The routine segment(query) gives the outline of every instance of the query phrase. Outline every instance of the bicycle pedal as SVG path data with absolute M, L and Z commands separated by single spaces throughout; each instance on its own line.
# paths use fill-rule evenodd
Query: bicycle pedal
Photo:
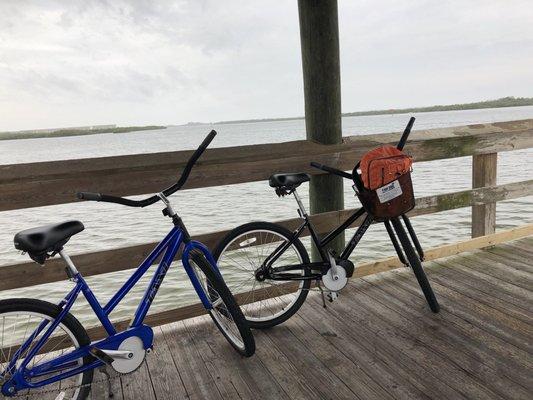
M 338 295 L 337 292 L 329 292 L 327 296 L 330 303 L 331 303 L 336 300 L 338 299 Z

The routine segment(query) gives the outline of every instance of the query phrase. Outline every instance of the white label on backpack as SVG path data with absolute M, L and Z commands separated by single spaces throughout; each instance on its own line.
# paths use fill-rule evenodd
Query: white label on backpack
M 401 187 L 398 180 L 396 180 L 384 186 L 379 188 L 376 190 L 380 203 L 384 203 L 389 201 L 403 194 L 402 193 Z

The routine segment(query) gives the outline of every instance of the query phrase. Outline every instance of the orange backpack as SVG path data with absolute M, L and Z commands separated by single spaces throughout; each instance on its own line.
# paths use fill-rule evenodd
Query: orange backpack
M 361 177 L 364 185 L 367 189 L 374 190 L 398 179 L 400 176 L 410 172 L 412 165 L 412 158 L 393 146 L 389 145 L 384 145 L 368 152 L 362 158 L 360 163 Z

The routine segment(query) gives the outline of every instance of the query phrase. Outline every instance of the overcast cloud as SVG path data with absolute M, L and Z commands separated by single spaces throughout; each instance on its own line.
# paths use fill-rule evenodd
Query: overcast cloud
M 115 123 L 122 125 L 163 124 L 303 115 L 303 91 L 296 0 L 256 1 L 89 1 L 4 1 L 0 3 L 0 130 L 7 130 Z M 527 0 L 441 1 L 387 1 L 339 0 L 342 95 L 343 111 L 463 102 L 507 96 L 533 96 L 533 3 Z

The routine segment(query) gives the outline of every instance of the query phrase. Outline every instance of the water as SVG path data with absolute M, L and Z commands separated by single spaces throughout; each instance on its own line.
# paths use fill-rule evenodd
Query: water
M 0 141 L 1 165 L 42 161 L 110 156 L 114 155 L 194 149 L 213 127 L 219 134 L 211 146 L 218 147 L 297 140 L 305 138 L 304 120 L 204 126 L 174 126 L 164 130 L 72 137 Z M 66 249 L 72 254 L 108 249 L 155 241 L 164 236 L 171 227 L 169 220 L 161 216 L 160 207 L 133 209 L 113 204 L 85 202 L 3 212 L 0 213 L 0 266 L 25 261 L 28 257 L 19 255 L 12 245 L 13 235 L 18 231 L 29 227 L 71 219 L 78 219 L 84 222 L 86 230 L 72 238 Z M 231 228 L 252 220 L 276 220 L 296 217 L 296 206 L 292 198 L 279 199 L 265 181 L 245 184 L 181 191 L 172 197 L 173 203 L 191 232 L 195 234 Z M 413 176 L 415 192 L 418 197 L 467 189 L 471 187 L 471 156 L 455 159 L 416 163 Z M 468 238 L 470 234 L 470 209 L 461 209 L 414 218 L 413 223 L 423 246 L 427 248 Z M 508 108 L 426 113 L 414 114 L 417 118 L 415 129 L 426 129 L 469 124 L 533 118 L 533 106 Z M 190 284 L 178 262 L 170 270 L 152 307 L 151 312 L 181 306 L 198 300 L 191 292 Z M 407 114 L 343 118 L 343 135 L 352 135 L 401 131 L 409 118 Z M 532 159 L 533 149 L 499 153 L 498 160 L 498 183 L 503 184 L 527 179 L 533 175 Z M 533 196 L 497 203 L 497 230 L 533 222 Z M 372 226 L 352 257 L 356 263 L 393 255 L 394 251 L 382 225 Z M 0 298 L 18 296 L 42 298 L 51 301 L 57 301 L 62 298 L 71 284 L 66 281 L 0 293 Z M 99 300 L 104 303 L 118 289 L 130 272 L 120 272 L 87 278 Z M 131 316 L 149 278 L 149 273 L 126 298 L 112 317 L 125 318 Z M 74 314 L 91 325 L 95 320 L 83 299 L 75 305 Z M 359 206 L 349 185 L 345 185 L 345 205 L 350 208 Z M 305 184 L 299 192 L 307 203 L 307 188 Z

